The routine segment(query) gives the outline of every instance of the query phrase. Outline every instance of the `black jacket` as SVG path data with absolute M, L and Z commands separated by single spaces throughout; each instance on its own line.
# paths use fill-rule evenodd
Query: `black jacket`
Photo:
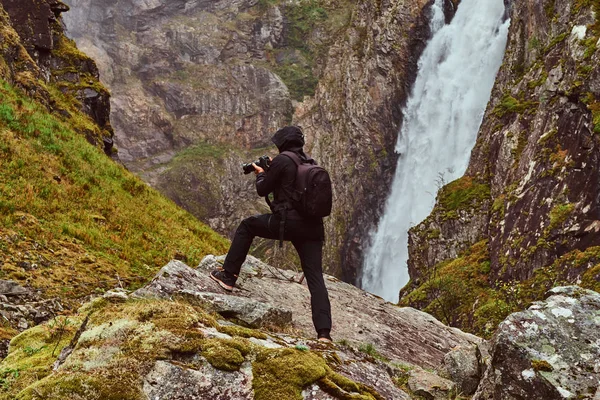
M 297 166 L 292 159 L 284 155 L 280 154 L 272 160 L 268 172 L 264 173 L 259 173 L 256 178 L 256 186 L 258 195 L 264 197 L 273 192 L 274 196 L 271 206 L 273 212 L 277 213 L 279 209 L 286 207 L 288 211 L 286 217 L 289 219 L 305 219 L 295 210 L 291 208 L 290 199 L 293 197 Z M 272 138 L 272 141 L 277 147 L 280 152 L 287 151 L 291 151 L 299 155 L 301 159 L 309 159 L 303 151 L 304 137 L 301 130 L 296 127 L 291 126 L 280 129 Z M 321 217 L 314 220 L 322 221 Z

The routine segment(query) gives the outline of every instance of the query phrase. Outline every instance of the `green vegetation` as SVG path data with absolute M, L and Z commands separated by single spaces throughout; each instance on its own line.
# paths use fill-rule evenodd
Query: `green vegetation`
M 38 399 L 57 400 L 67 398 L 90 398 L 140 400 L 146 398 L 142 390 L 143 377 L 150 372 L 158 360 L 165 360 L 180 368 L 199 369 L 207 362 L 217 369 L 225 371 L 238 371 L 243 363 L 252 362 L 254 397 L 259 400 L 302 398 L 301 393 L 308 385 L 317 384 L 325 391 L 341 399 L 382 400 L 381 396 L 371 388 L 336 373 L 331 367 L 342 363 L 336 353 L 326 352 L 325 357 L 317 352 L 292 348 L 268 349 L 251 342 L 248 337 L 267 338 L 266 333 L 228 324 L 222 325 L 216 320 L 222 318 L 184 300 L 130 299 L 124 302 L 115 302 L 99 297 L 80 308 L 78 315 L 43 324 L 22 333 L 12 340 L 8 357 L 0 363 L 0 400 L 31 400 Z M 73 352 L 58 371 L 52 371 L 52 366 L 62 348 L 69 343 L 80 326 L 84 315 L 89 318 Z M 219 338 L 207 337 L 204 328 L 213 328 L 228 335 L 232 338 Z
M 550 221 L 548 226 L 548 230 L 551 231 L 563 225 L 563 224 L 571 214 L 574 211 L 575 205 L 571 203 L 555 205 L 549 213 Z
M 458 216 L 456 211 L 468 209 L 478 206 L 484 201 L 490 198 L 490 189 L 489 185 L 477 182 L 473 177 L 465 176 L 446 185 L 439 191 L 437 201 L 437 206 L 444 210 L 446 218 L 454 218 Z
M 146 281 L 178 252 L 185 254 L 191 263 L 197 263 L 205 254 L 225 252 L 227 245 L 226 241 L 104 155 L 99 149 L 92 146 L 66 121 L 61 120 L 5 82 L 1 82 L 0 87 L 0 200 L 0 237 L 12 239 L 0 241 L 7 257 L 0 274 L 0 278 L 26 282 L 50 296 L 61 296 L 69 306 L 98 288 L 108 288 L 123 284 L 134 288 Z M 24 270 L 16 261 L 23 252 L 33 252 L 43 259 L 38 268 Z M 80 273 L 92 270 L 94 274 Z
M 493 318 L 497 324 L 503 319 L 491 314 L 499 314 L 494 310 L 490 310 L 485 317 L 480 320 L 473 320 L 473 303 L 483 304 L 494 301 L 488 282 L 490 269 L 488 246 L 487 241 L 481 241 L 473 246 L 457 259 L 439 263 L 421 285 L 400 301 L 400 305 L 416 307 L 433 315 L 445 323 L 454 326 L 459 326 L 463 329 L 480 334 L 485 334 L 485 325 Z
M 384 362 L 389 362 L 389 360 L 382 356 L 377 350 L 373 344 L 369 343 L 358 346 L 360 351 L 374 358 Z
M 287 28 L 284 46 L 270 51 L 268 55 L 268 67 L 282 79 L 290 91 L 292 98 L 299 101 L 303 100 L 304 96 L 310 96 L 314 94 L 318 80 L 317 72 L 318 64 L 323 62 L 330 45 L 349 24 L 351 18 L 354 5 L 346 0 L 329 1 L 317 0 L 302 0 L 295 2 L 285 2 L 281 0 L 260 0 L 257 9 L 263 12 L 272 5 L 279 5 L 284 15 Z
M 493 113 L 496 117 L 501 118 L 507 115 L 515 113 L 520 114 L 524 112 L 528 111 L 535 107 L 537 107 L 538 103 L 533 101 L 529 101 L 519 100 L 509 94 L 505 94 L 501 100 L 500 103 L 495 106 Z

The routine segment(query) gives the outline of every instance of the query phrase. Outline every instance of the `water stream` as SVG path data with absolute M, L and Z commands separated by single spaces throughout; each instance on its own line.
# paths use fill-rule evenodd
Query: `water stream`
M 504 55 L 510 21 L 505 19 L 504 0 L 462 0 L 450 24 L 444 25 L 443 0 L 436 0 L 432 7 L 430 24 L 432 36 L 418 63 L 418 75 L 404 111 L 403 125 L 398 137 L 396 152 L 400 154 L 391 192 L 377 230 L 372 233 L 371 246 L 365 255 L 361 285 L 363 289 L 381 296 L 389 301 L 397 302 L 400 288 L 409 281 L 407 266 L 408 252 L 408 230 L 428 216 L 433 208 L 440 178 L 446 183 L 461 177 L 466 170 L 493 84 Z

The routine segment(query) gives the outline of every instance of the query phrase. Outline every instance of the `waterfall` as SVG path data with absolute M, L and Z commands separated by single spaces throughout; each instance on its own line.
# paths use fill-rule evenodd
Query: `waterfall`
M 464 175 L 495 79 L 503 58 L 510 21 L 506 20 L 503 0 L 462 0 L 450 24 L 444 26 L 442 9 L 444 0 L 436 0 L 432 8 L 431 26 L 432 36 L 418 63 L 418 73 L 413 89 L 403 113 L 404 117 L 396 148 L 399 158 L 391 192 L 378 228 L 371 236 L 371 246 L 366 253 L 361 282 L 362 288 L 393 302 L 398 302 L 399 291 L 408 281 L 407 261 L 408 257 L 408 230 L 428 216 L 433 208 L 440 177 L 447 183 Z

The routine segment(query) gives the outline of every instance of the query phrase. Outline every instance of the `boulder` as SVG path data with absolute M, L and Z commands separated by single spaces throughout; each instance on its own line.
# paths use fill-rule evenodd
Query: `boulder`
M 427 400 L 445 400 L 450 398 L 454 398 L 456 390 L 456 384 L 451 381 L 434 374 L 421 369 L 415 369 L 410 372 L 408 382 L 408 386 L 412 393 Z
M 219 286 L 206 274 L 191 268 L 179 260 L 173 260 L 163 267 L 151 282 L 145 287 L 134 292 L 131 296 L 138 297 L 169 298 L 176 296 L 181 296 L 195 301 L 227 318 L 233 318 L 255 328 L 267 326 L 286 326 L 292 322 L 292 312 L 284 308 L 262 301 L 258 301 L 252 298 L 223 294 Z
M 359 346 L 370 346 L 377 354 L 394 361 L 413 364 L 425 368 L 440 368 L 445 354 L 457 347 L 478 344 L 482 342 L 480 338 L 444 325 L 429 314 L 410 308 L 401 308 L 378 297 L 328 275 L 324 275 L 331 303 L 333 324 L 332 335 L 335 340 L 344 340 Z M 301 274 L 279 269 L 268 265 L 249 255 L 244 264 L 232 295 L 249 298 L 290 310 L 293 316 L 291 325 L 309 337 L 315 335 L 310 308 L 310 294 L 305 280 L 299 284 Z M 210 270 L 223 266 L 224 257 L 206 256 L 198 266 L 198 275 L 191 276 L 189 270 L 180 282 L 184 283 L 189 279 L 192 285 L 202 286 Z M 210 292 L 224 292 L 209 280 Z M 155 278 L 151 286 L 158 282 Z
M 457 384 L 459 393 L 466 395 L 473 395 L 478 386 L 483 373 L 483 367 L 481 353 L 478 346 L 473 345 L 455 348 L 444 356 L 444 367 L 446 375 Z
M 534 303 L 528 310 L 510 315 L 500 326 L 492 339 L 491 362 L 473 399 L 478 400 L 507 400 L 533 398 L 548 400 L 559 399 L 597 399 L 600 383 L 600 294 L 574 286 L 555 288 L 549 291 L 545 300 Z

